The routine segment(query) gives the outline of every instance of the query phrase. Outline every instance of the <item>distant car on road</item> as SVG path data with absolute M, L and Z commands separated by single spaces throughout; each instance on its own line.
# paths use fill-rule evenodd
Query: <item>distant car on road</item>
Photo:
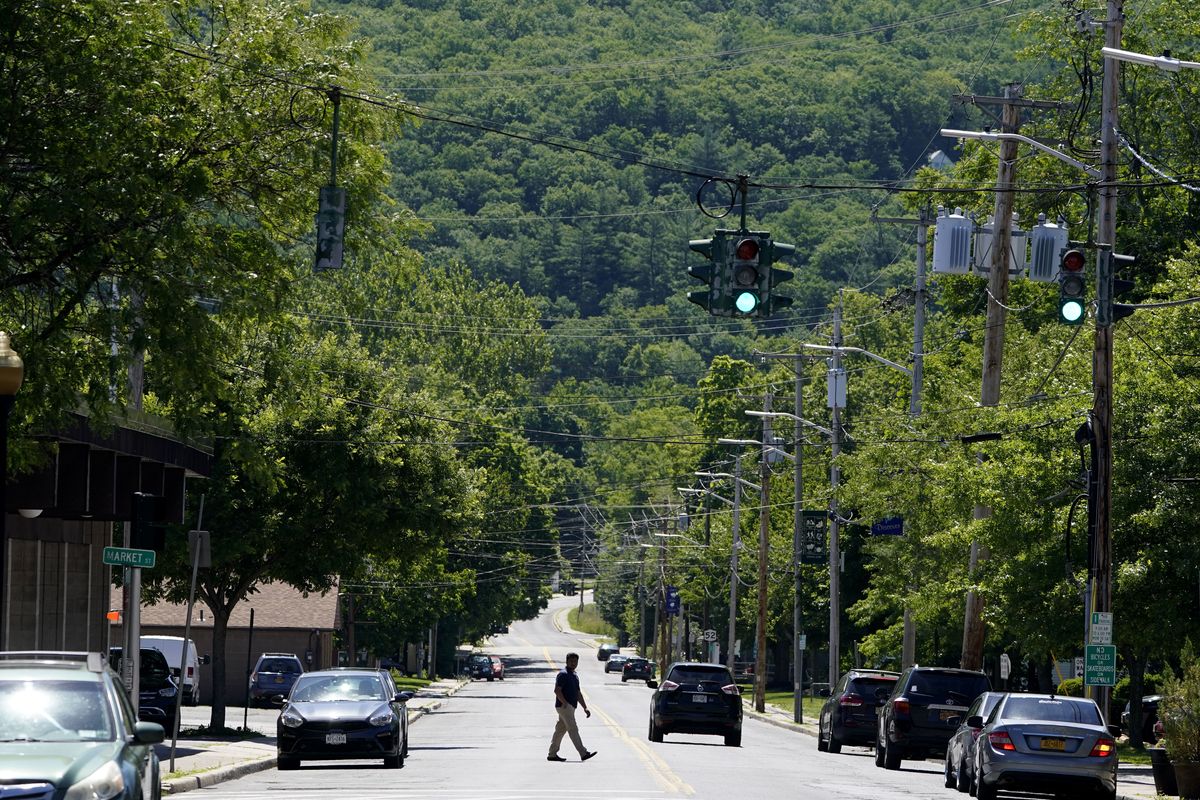
M 493 679 L 504 680 L 504 663 L 500 657 L 493 655 L 489 657 L 491 664 L 491 673 Z
M 408 718 L 406 704 L 414 694 L 397 690 L 390 674 L 384 670 L 364 669 L 323 669 L 298 676 L 277 720 L 277 767 L 282 770 L 298 768 L 304 760 L 383 758 L 385 768 L 401 768 L 408 753 Z
M 726 746 L 740 746 L 742 733 L 742 702 L 739 689 L 729 669 L 723 665 L 693 662 L 678 662 L 671 664 L 661 685 L 652 680 L 647 683 L 656 690 L 652 697 L 648 739 L 652 742 L 661 742 L 667 733 L 680 733 L 722 735 Z
M 629 680 L 640 680 L 649 681 L 654 679 L 656 671 L 656 666 L 653 661 L 640 657 L 633 656 L 628 658 L 624 663 L 622 667 L 622 682 L 626 682 Z
M 605 673 L 617 672 L 621 672 L 625 663 L 629 658 L 629 656 L 618 652 L 610 655 L 606 661 L 604 669 Z
M 251 674 L 248 689 L 249 706 L 270 707 L 274 698 L 287 695 L 299 676 L 305 672 L 302 662 L 294 653 L 262 653 L 259 658 Z
M 975 789 L 978 800 L 995 800 L 999 791 L 1053 792 L 1066 797 L 1088 796 L 1110 800 L 1116 797 L 1116 777 L 1118 766 L 1115 738 L 1120 727 L 1105 725 L 1098 706 L 1093 699 L 1039 694 L 1007 694 L 986 720 L 980 716 L 969 717 L 967 724 L 981 729 L 975 750 Z
M 605 643 L 600 645 L 597 651 L 597 659 L 601 661 L 607 661 L 610 656 L 616 653 L 619 653 L 620 649 L 617 644 Z
M 819 713 L 817 745 L 818 750 L 839 753 L 843 744 L 874 746 L 877 709 L 890 694 L 900 674 L 888 671 L 853 669 L 841 677 L 835 690 L 826 700 Z
M 478 679 L 492 681 L 494 678 L 491 660 L 488 655 L 478 653 L 471 656 L 468 665 L 468 673 L 471 679 L 475 680 Z
M 968 709 L 962 722 L 952 736 L 948 743 L 944 760 L 944 779 L 946 788 L 955 788 L 960 792 L 967 792 L 972 788 L 975 753 L 980 728 L 970 726 L 967 721 L 976 716 L 987 718 L 1005 693 L 988 691 L 976 698 Z
M 877 715 L 875 765 L 892 770 L 899 769 L 902 759 L 943 758 L 949 740 L 965 717 L 965 712 L 977 696 L 991 688 L 987 676 L 981 672 L 951 668 L 913 666 L 904 671 Z
M 119 677 L 106 665 L 102 653 L 32 652 L 0 652 L 0 773 L 0 783 L 16 798 L 104 798 L 108 800 L 158 800 L 161 796 L 160 766 L 153 745 L 164 741 L 165 730 L 157 723 L 138 721 Z

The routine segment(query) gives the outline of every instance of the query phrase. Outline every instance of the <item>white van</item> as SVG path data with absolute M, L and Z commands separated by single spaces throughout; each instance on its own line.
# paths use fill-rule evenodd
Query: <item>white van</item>
M 182 683 L 184 705 L 194 706 L 198 704 L 200 689 L 200 680 L 199 665 L 209 663 L 209 658 L 206 654 L 202 659 L 198 657 L 194 640 L 187 640 L 187 656 Z M 140 636 L 140 645 L 144 648 L 154 648 L 160 650 L 166 659 L 172 676 L 178 681 L 180 677 L 179 669 L 184 638 L 175 636 Z

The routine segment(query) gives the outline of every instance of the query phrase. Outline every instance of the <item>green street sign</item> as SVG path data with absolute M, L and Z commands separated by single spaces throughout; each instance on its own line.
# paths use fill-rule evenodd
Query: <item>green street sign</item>
M 1113 686 L 1116 682 L 1116 646 L 1109 644 L 1085 645 L 1084 676 L 1084 685 L 1089 686 Z
M 101 561 L 106 565 L 125 567 L 154 568 L 156 561 L 156 551 L 117 547 L 104 547 Z

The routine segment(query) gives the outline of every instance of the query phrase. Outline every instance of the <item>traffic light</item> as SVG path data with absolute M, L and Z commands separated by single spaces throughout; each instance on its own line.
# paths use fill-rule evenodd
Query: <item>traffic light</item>
M 1132 265 L 1135 260 L 1135 256 L 1113 253 L 1109 253 L 1111 267 L 1109 274 L 1113 274 L 1113 286 L 1111 296 L 1113 300 L 1132 291 L 1136 285 L 1133 280 L 1118 278 L 1115 274 L 1118 268 L 1125 265 Z M 1117 321 L 1133 314 L 1136 309 L 1134 305 L 1112 302 L 1112 323 Z
M 794 272 L 789 270 L 776 268 L 774 264 L 793 255 L 796 249 L 795 245 L 771 240 L 767 249 L 767 267 L 769 271 L 769 278 L 768 299 L 764 312 L 764 316 L 769 316 L 780 310 L 792 306 L 794 298 L 777 294 L 776 289 L 778 285 L 794 278 Z
M 726 277 L 725 248 L 722 234 L 718 232 L 713 238 L 690 240 L 688 248 L 705 256 L 709 261 L 705 264 L 688 266 L 688 275 L 707 284 L 709 288 L 686 293 L 688 301 L 699 305 L 713 315 L 724 316 L 729 315 L 726 299 L 725 288 Z
M 133 508 L 132 512 L 130 546 L 135 549 L 150 550 L 161 553 L 165 546 L 165 522 L 163 522 L 163 498 L 152 494 L 137 492 L 133 494 Z
M 738 236 L 732 240 L 734 244 L 730 260 L 730 271 L 733 306 L 736 315 L 751 316 L 762 316 L 761 306 L 770 283 L 767 274 L 770 266 L 762 263 L 763 259 L 764 243 L 769 243 L 769 235 L 747 232 L 739 232 Z
M 1082 250 L 1071 249 L 1064 252 L 1060 260 L 1058 280 L 1059 284 L 1059 318 L 1061 322 L 1071 325 L 1081 325 L 1085 318 L 1085 297 L 1086 293 L 1085 266 L 1086 261 Z

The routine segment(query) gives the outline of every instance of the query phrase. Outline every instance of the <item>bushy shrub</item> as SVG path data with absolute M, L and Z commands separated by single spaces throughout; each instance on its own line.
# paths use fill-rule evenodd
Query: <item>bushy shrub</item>
M 1059 683 L 1056 693 L 1063 696 L 1080 697 L 1084 696 L 1084 687 L 1082 678 L 1068 678 Z

